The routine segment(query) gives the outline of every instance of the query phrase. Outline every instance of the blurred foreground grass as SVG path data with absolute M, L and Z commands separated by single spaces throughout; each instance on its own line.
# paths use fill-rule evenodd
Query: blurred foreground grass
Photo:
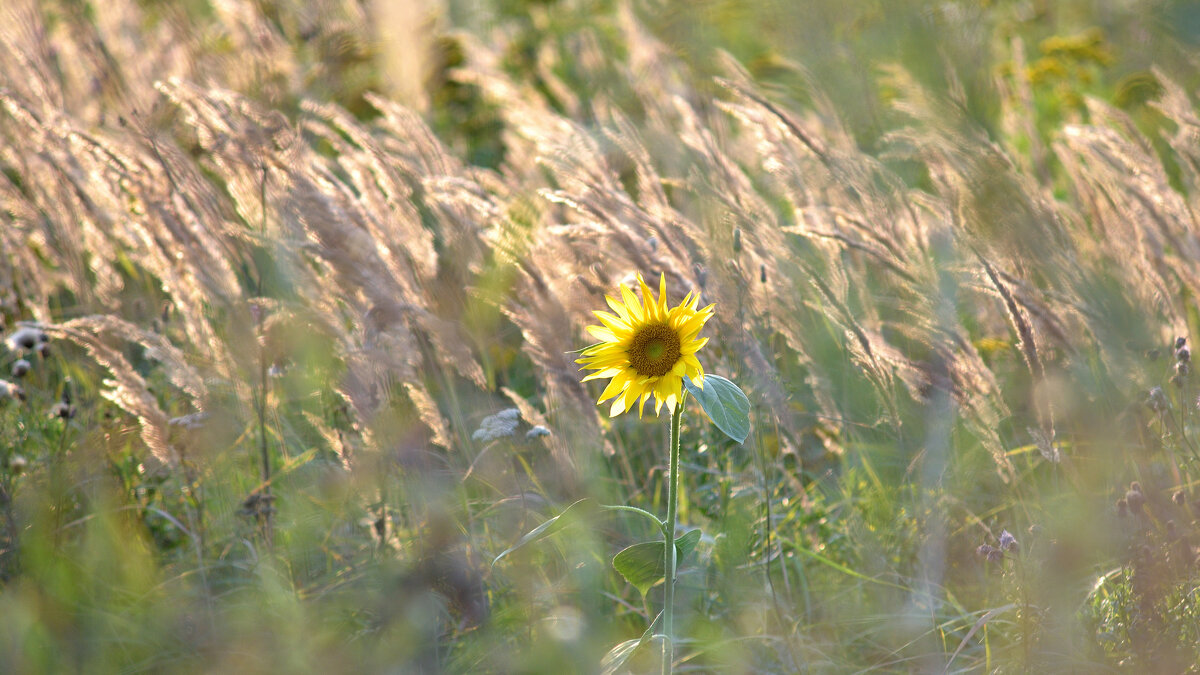
M 0 673 L 597 672 L 612 647 L 640 636 L 661 605 L 660 586 L 643 595 L 611 570 L 613 554 L 656 535 L 644 523 L 598 514 L 491 563 L 525 533 L 581 498 L 662 510 L 666 419 L 606 418 L 572 363 L 594 309 L 635 273 L 666 274 L 673 299 L 694 288 L 717 307 L 702 360 L 751 395 L 754 430 L 744 446 L 729 442 L 693 409 L 684 428 L 681 526 L 704 534 L 680 570 L 678 672 L 1190 672 L 1200 667 L 1197 576 L 1200 438 L 1189 338 L 1200 328 L 1196 63 L 1200 13 L 1188 2 L 642 2 L 449 2 L 424 19 L 423 5 L 342 1 L 106 2 L 12 0 L 0 9 L 0 310 L 7 339 L 0 363 Z M 642 649 L 627 666 L 653 673 L 656 648 Z

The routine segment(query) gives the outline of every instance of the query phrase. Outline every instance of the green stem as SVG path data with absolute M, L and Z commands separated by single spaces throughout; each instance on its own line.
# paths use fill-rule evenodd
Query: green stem
M 665 574 L 664 583 L 665 593 L 663 615 L 663 630 L 662 675 L 672 674 L 674 652 L 673 637 L 673 611 L 676 569 L 675 531 L 677 516 L 678 488 L 678 469 L 680 449 L 680 431 L 686 391 L 677 404 L 672 414 L 670 438 L 670 454 L 668 496 L 668 511 L 664 526 L 664 562 Z
M 625 505 L 600 505 L 601 510 L 620 511 L 634 513 L 642 516 L 650 520 L 665 534 L 666 531 L 664 522 L 646 510 L 636 507 Z

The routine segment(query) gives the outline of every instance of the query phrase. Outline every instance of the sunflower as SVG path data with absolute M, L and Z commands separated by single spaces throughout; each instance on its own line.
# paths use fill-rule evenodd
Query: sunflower
M 599 398 L 598 404 L 614 398 L 609 415 L 614 417 L 633 408 L 637 402 L 640 417 L 648 399 L 654 395 L 656 416 L 664 404 L 673 413 L 682 395 L 682 382 L 685 375 L 699 386 L 703 386 L 703 369 L 695 354 L 709 339 L 697 337 L 701 329 L 713 313 L 713 304 L 698 310 L 699 293 L 689 293 L 678 306 L 667 308 L 665 275 L 660 275 L 659 291 L 657 299 L 639 274 L 637 278 L 641 293 L 641 302 L 625 284 L 620 286 L 623 303 L 607 295 L 606 299 L 615 314 L 601 311 L 593 312 L 603 325 L 587 327 L 588 332 L 600 342 L 585 349 L 577 363 L 582 364 L 581 370 L 595 370 L 582 380 L 612 378 Z

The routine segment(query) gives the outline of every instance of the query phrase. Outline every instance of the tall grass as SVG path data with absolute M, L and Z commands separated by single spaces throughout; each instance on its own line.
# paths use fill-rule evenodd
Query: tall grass
M 613 553 L 652 534 L 639 524 L 598 516 L 490 564 L 526 532 L 583 496 L 655 509 L 665 498 L 664 424 L 603 416 L 572 361 L 601 298 L 636 273 L 665 273 L 673 298 L 693 288 L 717 306 L 704 366 L 739 382 L 754 402 L 752 438 L 736 446 L 693 415 L 685 428 L 680 522 L 705 534 L 679 572 L 677 669 L 684 672 L 1183 671 L 1200 663 L 1200 611 L 1195 596 L 1200 430 L 1188 338 L 1199 325 L 1199 121 L 1186 66 L 1143 73 L 1110 96 L 1087 95 L 1085 75 L 1108 58 L 1091 33 L 1040 48 L 1069 67 L 1053 81 L 997 8 L 985 48 L 1004 62 L 987 76 L 948 63 L 932 83 L 925 61 L 873 71 L 870 129 L 818 67 L 711 50 L 688 56 L 675 41 L 689 20 L 651 7 L 496 7 L 491 32 L 448 33 L 412 59 L 433 69 L 425 114 L 388 98 L 369 7 L 343 2 L 88 3 L 14 0 L 0 9 L 0 309 L 9 339 L 0 361 L 11 382 L 0 395 L 0 672 L 595 672 L 611 646 L 642 634 L 662 588 L 645 598 L 610 569 Z

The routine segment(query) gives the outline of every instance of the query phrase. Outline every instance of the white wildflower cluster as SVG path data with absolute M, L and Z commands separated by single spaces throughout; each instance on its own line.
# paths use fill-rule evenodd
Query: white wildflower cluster
M 479 427 L 472 435 L 473 440 L 484 442 L 488 442 L 515 435 L 520 419 L 520 411 L 516 408 L 509 408 L 484 418 Z
M 520 425 L 520 413 L 518 408 L 509 408 L 484 418 L 481 422 L 479 427 L 472 435 L 473 440 L 485 443 L 504 438 L 509 438 L 517 436 Z M 551 434 L 549 429 L 541 425 L 535 425 L 524 433 L 525 440 L 532 441 Z
M 540 425 L 536 425 L 526 432 L 525 436 L 527 440 L 533 440 L 545 436 L 549 436 L 551 432 L 544 426 Z
M 171 418 L 167 422 L 171 426 L 178 427 L 189 430 L 196 430 L 202 428 L 210 416 L 210 413 L 203 411 Z

